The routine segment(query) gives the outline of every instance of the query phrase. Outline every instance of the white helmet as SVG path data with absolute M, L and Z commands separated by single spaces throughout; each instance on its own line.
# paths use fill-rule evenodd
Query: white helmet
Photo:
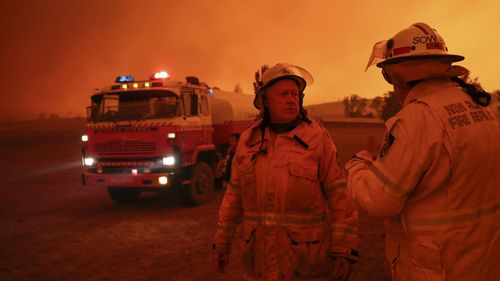
M 299 88 L 300 93 L 302 93 L 307 85 L 311 85 L 313 82 L 313 78 L 311 74 L 306 70 L 304 68 L 287 63 L 279 63 L 264 71 L 259 81 L 258 90 L 256 91 L 256 95 L 254 99 L 254 105 L 257 109 L 262 110 L 263 108 L 263 100 L 262 98 L 266 89 L 273 84 L 278 81 L 284 79 L 291 79 L 295 80 Z
M 448 50 L 443 39 L 435 29 L 424 23 L 416 23 L 397 33 L 391 39 L 378 42 L 374 46 L 369 60 L 366 69 L 375 64 L 379 67 L 382 67 L 386 64 L 391 64 L 411 59 L 428 58 L 438 58 L 450 62 L 454 62 L 463 60 L 464 56 L 448 54 Z

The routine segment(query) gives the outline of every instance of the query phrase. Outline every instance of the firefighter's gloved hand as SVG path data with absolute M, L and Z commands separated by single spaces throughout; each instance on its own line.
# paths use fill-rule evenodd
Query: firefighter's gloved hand
M 331 280 L 335 280 L 346 281 L 348 280 L 352 270 L 352 263 L 349 259 L 341 257 L 338 257 L 333 259 L 333 267 L 331 276 Z
M 351 158 L 345 165 L 345 167 L 348 171 L 353 167 L 359 164 L 364 163 L 369 166 L 376 160 L 376 158 L 373 154 L 366 150 L 362 150 L 351 157 Z
M 225 268 L 228 266 L 229 262 L 229 255 L 227 254 L 215 252 L 213 252 L 212 257 L 214 265 L 217 271 L 218 271 L 221 273 L 225 273 Z

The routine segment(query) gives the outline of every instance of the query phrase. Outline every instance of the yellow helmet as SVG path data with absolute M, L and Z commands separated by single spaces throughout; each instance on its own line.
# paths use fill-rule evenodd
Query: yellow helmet
M 259 81 L 258 90 L 256 90 L 256 95 L 254 99 L 254 105 L 257 109 L 262 110 L 263 108 L 263 99 L 264 91 L 270 86 L 276 82 L 283 79 L 293 79 L 297 84 L 299 88 L 300 93 L 302 93 L 307 85 L 311 85 L 313 82 L 313 78 L 311 74 L 306 70 L 304 68 L 287 63 L 279 63 L 264 71 Z
M 465 57 L 458 55 L 448 54 L 448 49 L 443 39 L 436 30 L 424 23 L 415 23 L 394 35 L 391 39 L 378 42 L 374 45 L 369 61 L 365 70 L 372 65 L 376 65 L 381 68 L 386 64 L 391 64 L 411 59 L 430 58 L 438 58 L 450 62 L 462 61 Z

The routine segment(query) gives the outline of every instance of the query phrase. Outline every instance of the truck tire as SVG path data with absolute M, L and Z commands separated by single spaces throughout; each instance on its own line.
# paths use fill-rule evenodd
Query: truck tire
M 123 204 L 135 202 L 138 200 L 141 192 L 140 190 L 136 188 L 114 187 L 108 187 L 108 193 L 111 199 L 115 202 L 119 204 Z
M 212 197 L 214 186 L 214 181 L 213 174 L 212 170 L 208 164 L 203 162 L 199 162 L 194 166 L 192 178 L 191 182 L 188 186 L 187 191 L 189 201 L 193 205 L 198 205 L 209 202 Z

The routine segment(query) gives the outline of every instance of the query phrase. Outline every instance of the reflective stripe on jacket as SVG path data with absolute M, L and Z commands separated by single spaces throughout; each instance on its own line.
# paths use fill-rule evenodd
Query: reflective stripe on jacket
M 233 162 L 232 177 L 219 211 L 219 219 L 215 238 L 216 250 L 228 252 L 238 226 L 241 222 L 240 245 L 243 251 L 245 274 L 250 280 L 326 280 L 331 268 L 332 256 L 340 256 L 354 259 L 353 252 L 357 242 L 357 210 L 345 192 L 346 185 L 344 171 L 338 165 L 335 146 L 325 129 L 313 119 L 311 125 L 303 122 L 290 132 L 278 135 L 273 147 L 268 127 L 264 132 L 264 139 L 258 123 L 242 134 Z
M 348 162 L 348 192 L 361 208 L 367 210 L 371 215 L 385 218 L 387 259 L 391 266 L 395 280 L 500 280 L 498 262 L 500 255 L 499 207 L 500 203 L 500 125 L 491 109 L 477 106 L 465 92 L 454 83 L 444 78 L 419 82 L 410 92 L 401 111 L 386 123 L 387 133 L 391 140 L 386 146 L 383 155 L 371 164 L 353 159 Z

